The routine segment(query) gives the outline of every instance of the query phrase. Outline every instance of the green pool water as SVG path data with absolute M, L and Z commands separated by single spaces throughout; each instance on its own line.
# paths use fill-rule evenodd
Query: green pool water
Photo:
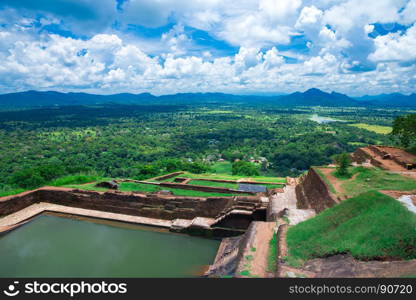
M 197 272 L 204 266 L 212 263 L 219 245 L 219 241 L 166 232 L 161 232 L 145 227 L 113 222 L 94 222 L 71 218 L 65 218 L 49 215 L 42 215 L 30 222 L 8 233 L 0 235 L 0 277 L 188 277 L 197 276 Z

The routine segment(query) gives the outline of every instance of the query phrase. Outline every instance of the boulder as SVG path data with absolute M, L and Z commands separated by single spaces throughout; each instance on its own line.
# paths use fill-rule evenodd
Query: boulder
M 119 186 L 117 182 L 113 181 L 106 181 L 98 183 L 94 186 L 99 187 L 111 189 L 117 190 Z

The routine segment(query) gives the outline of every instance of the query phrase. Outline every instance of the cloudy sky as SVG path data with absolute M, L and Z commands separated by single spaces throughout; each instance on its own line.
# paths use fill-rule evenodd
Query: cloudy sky
M 313 87 L 346 93 L 352 96 L 395 92 L 410 93 L 416 91 L 416 0 L 173 0 L 0 0 L 0 93 L 28 90 L 86 91 L 105 94 L 123 92 L 165 94 L 180 92 L 222 92 L 244 94 L 274 94 L 301 91 Z

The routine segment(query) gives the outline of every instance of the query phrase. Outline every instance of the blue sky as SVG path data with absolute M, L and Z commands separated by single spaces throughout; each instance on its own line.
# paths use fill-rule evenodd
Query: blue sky
M 24 0 L 1 0 L 0 5 L 0 93 L 28 90 L 84 91 L 105 94 L 123 92 L 163 94 L 182 92 L 221 92 L 243 94 L 273 94 L 300 91 L 315 87 L 328 91 L 342 92 L 353 96 L 399 92 L 408 94 L 416 91 L 416 0 L 250 0 L 230 1 L 208 0 Z

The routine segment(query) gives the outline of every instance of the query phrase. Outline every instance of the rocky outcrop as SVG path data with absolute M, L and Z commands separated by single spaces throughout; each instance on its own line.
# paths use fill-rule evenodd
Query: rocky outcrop
M 336 196 L 331 193 L 329 187 L 316 171 L 314 168 L 311 168 L 306 175 L 301 177 L 299 183 L 296 187 L 297 204 L 297 208 L 302 209 L 314 209 L 318 213 L 338 203 Z

